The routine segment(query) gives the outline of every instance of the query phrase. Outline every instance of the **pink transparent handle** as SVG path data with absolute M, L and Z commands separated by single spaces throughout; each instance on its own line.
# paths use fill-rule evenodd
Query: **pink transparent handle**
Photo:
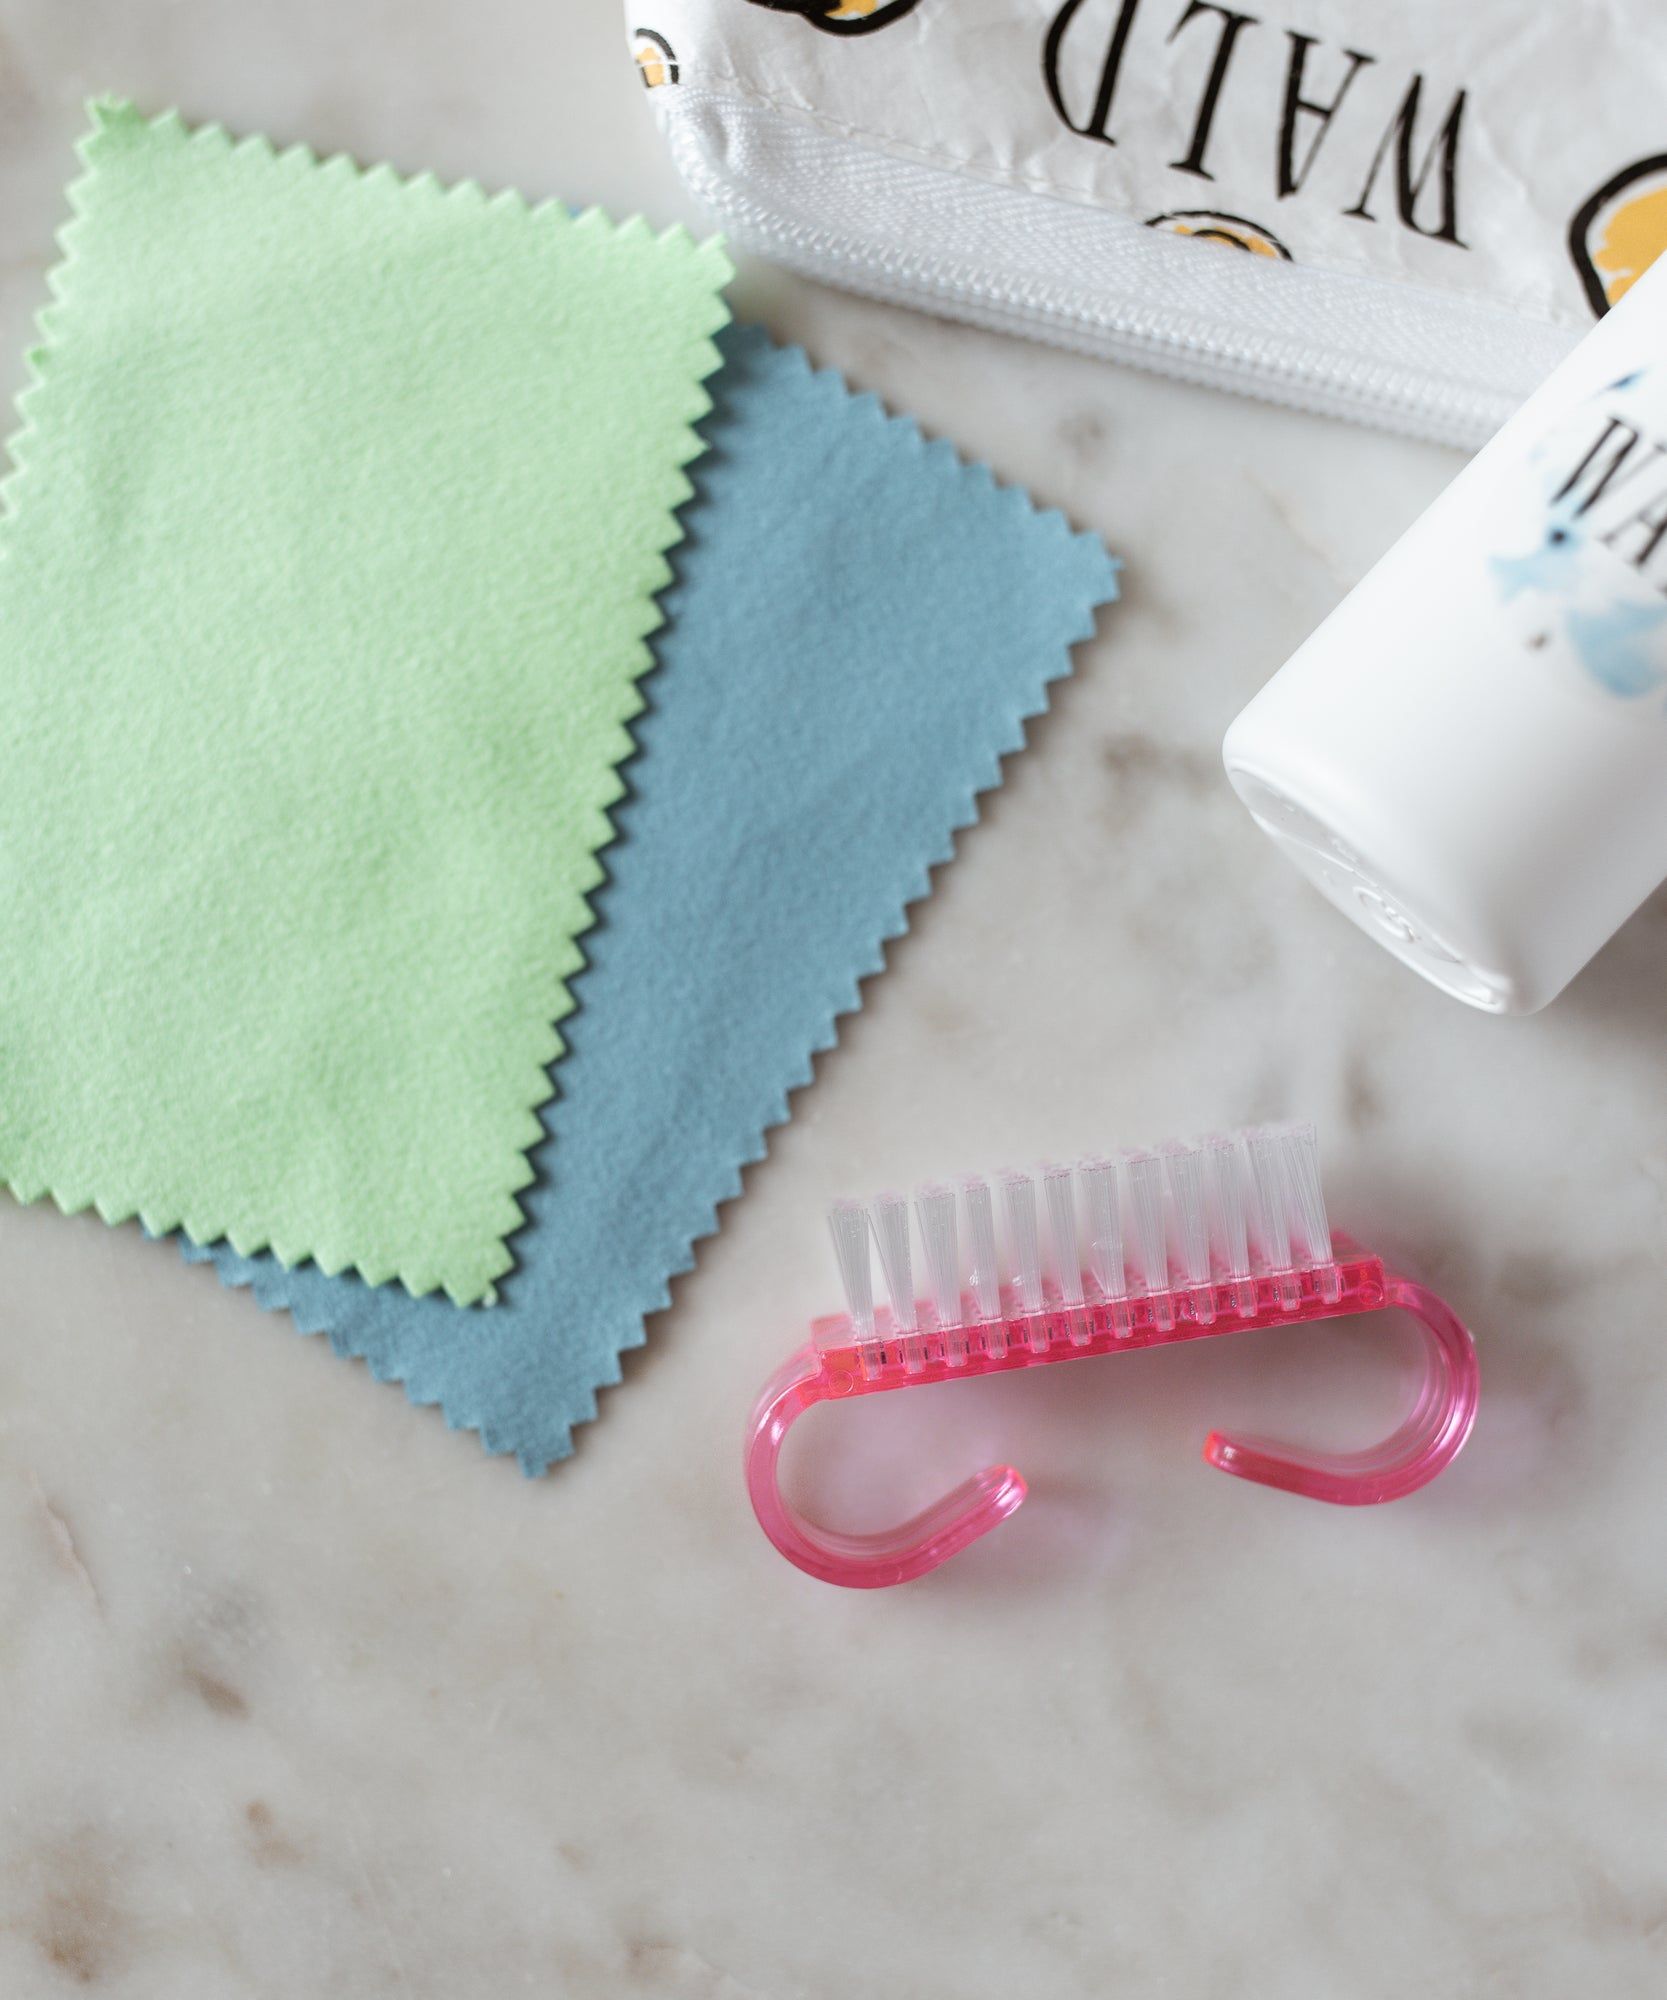
M 1267 1441 L 1212 1432 L 1205 1442 L 1204 1457 L 1212 1464 L 1236 1476 L 1336 1504 L 1365 1506 L 1406 1496 L 1434 1479 L 1455 1457 L 1473 1428 L 1479 1396 L 1479 1371 L 1471 1335 L 1443 1300 L 1416 1282 L 1390 1276 L 1385 1307 L 1401 1307 L 1417 1321 L 1424 1335 L 1423 1373 L 1414 1406 L 1403 1424 L 1380 1445 L 1357 1453 L 1322 1455 L 1299 1454 Z
M 826 1530 L 806 1520 L 779 1492 L 779 1453 L 790 1425 L 809 1407 L 835 1397 L 816 1351 L 807 1346 L 769 1381 L 752 1416 L 745 1466 L 749 1495 L 761 1527 L 780 1553 L 808 1574 L 844 1587 L 875 1588 L 906 1582 L 937 1568 L 1011 1515 L 1026 1497 L 1026 1482 L 1013 1466 L 989 1466 L 915 1517 L 888 1531 L 858 1535 Z M 1442 1300 L 1415 1282 L 1390 1278 L 1385 1303 L 1408 1311 L 1425 1335 L 1424 1369 L 1413 1411 L 1392 1436 L 1373 1449 L 1353 1454 L 1307 1455 L 1270 1443 L 1211 1432 L 1204 1449 L 1209 1462 L 1239 1477 L 1339 1504 L 1373 1504 L 1405 1496 L 1427 1483 L 1449 1464 L 1467 1439 L 1476 1415 L 1480 1377 L 1470 1333 Z
M 1026 1483 L 1015 1467 L 991 1466 L 966 1481 L 926 1510 L 892 1530 L 858 1535 L 825 1530 L 809 1522 L 781 1496 L 778 1480 L 778 1456 L 788 1428 L 804 1410 L 831 1397 L 815 1351 L 808 1347 L 796 1354 L 768 1383 L 753 1414 L 745 1462 L 748 1491 L 760 1525 L 779 1551 L 802 1570 L 827 1582 L 855 1588 L 877 1588 L 909 1581 L 938 1567 L 1012 1514 L 1026 1496 Z

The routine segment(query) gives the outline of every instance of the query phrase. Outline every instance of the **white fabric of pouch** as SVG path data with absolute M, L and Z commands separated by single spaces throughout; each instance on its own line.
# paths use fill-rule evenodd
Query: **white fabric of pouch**
M 1667 243 L 1667 10 L 1653 0 L 1155 0 L 626 0 L 631 48 L 681 175 L 735 243 L 808 274 L 876 295 L 1208 383 L 1450 442 L 1476 444 L 1501 422 Z

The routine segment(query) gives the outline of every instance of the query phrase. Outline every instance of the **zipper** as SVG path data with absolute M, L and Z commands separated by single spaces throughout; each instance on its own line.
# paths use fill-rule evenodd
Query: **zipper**
M 808 275 L 881 300 L 950 315 L 996 332 L 1017 333 L 1202 385 L 1251 395 L 1311 413 L 1343 417 L 1426 439 L 1473 446 L 1497 428 L 1520 399 L 1508 387 L 1491 392 L 1384 362 L 1368 362 L 1283 334 L 1248 334 L 1228 343 L 1216 327 L 1206 335 L 1187 325 L 1184 310 L 1085 296 L 1080 290 L 1030 279 L 1008 279 L 903 251 L 878 249 L 832 227 L 788 220 L 715 168 L 693 112 L 710 106 L 721 120 L 760 119 L 757 109 L 687 84 L 663 116 L 675 162 L 689 188 L 741 246 Z M 998 188 L 993 193 L 1064 208 L 1055 198 Z M 1366 280 L 1400 292 L 1391 280 Z

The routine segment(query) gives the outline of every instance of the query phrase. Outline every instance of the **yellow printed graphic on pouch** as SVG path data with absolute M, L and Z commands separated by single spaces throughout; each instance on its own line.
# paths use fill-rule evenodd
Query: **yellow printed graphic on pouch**
M 1589 302 L 1599 317 L 1618 301 L 1667 247 L 1667 154 L 1633 163 L 1604 184 L 1578 212 L 1570 229 L 1570 249 Z
M 751 0 L 754 4 L 773 11 L 797 14 L 814 27 L 831 34 L 864 34 L 887 26 L 913 11 L 919 0 Z
M 631 51 L 646 89 L 654 89 L 676 84 L 679 80 L 679 65 L 671 44 L 655 30 L 637 27 L 631 35 Z
M 1268 229 L 1245 218 L 1221 212 L 1204 210 L 1177 210 L 1150 218 L 1148 226 L 1158 230 L 1220 244 L 1266 258 L 1290 261 L 1291 253 Z

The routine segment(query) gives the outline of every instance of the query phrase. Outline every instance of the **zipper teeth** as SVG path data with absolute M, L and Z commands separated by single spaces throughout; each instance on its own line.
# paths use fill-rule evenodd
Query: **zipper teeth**
M 881 266 L 884 275 L 844 274 L 850 288 L 879 299 L 929 309 L 953 301 L 957 317 L 992 331 L 1023 334 L 1056 346 L 1135 363 L 1202 387 L 1233 390 L 1312 414 L 1366 416 L 1385 427 L 1446 441 L 1470 438 L 1490 414 L 1481 402 L 1456 397 L 1437 408 L 1411 384 L 1302 380 L 1295 353 L 1287 344 L 1266 343 L 1269 355 L 1283 352 L 1284 360 L 1260 358 L 1254 344 L 1247 342 L 1237 352 L 1222 350 L 1160 323 L 1141 327 L 1136 316 L 1091 323 L 1079 311 L 1050 306 L 1045 288 L 1016 288 L 1009 303 L 980 301 L 945 276 L 910 280 Z M 808 257 L 795 267 L 814 277 L 826 271 Z
M 874 251 L 826 228 L 787 222 L 715 174 L 682 119 L 670 119 L 668 133 L 680 171 L 691 190 L 745 240 L 814 278 L 836 270 L 850 288 L 889 302 L 952 312 L 974 324 L 1137 363 L 1202 386 L 1233 389 L 1317 414 L 1365 417 L 1382 426 L 1445 442 L 1472 443 L 1506 413 L 1495 401 L 1463 388 L 1443 390 L 1382 368 L 1362 372 L 1357 364 L 1332 362 L 1323 381 L 1313 379 L 1317 350 L 1272 334 L 1227 348 L 1176 325 L 1160 311 L 1132 305 L 1086 313 L 1079 297 L 1034 280 L 1005 284 L 980 273 L 934 266 L 918 256 Z

